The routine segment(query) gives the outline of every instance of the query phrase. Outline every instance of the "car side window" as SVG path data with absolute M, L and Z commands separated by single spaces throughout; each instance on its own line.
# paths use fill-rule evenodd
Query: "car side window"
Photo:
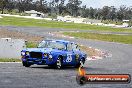
M 67 50 L 70 51 L 72 50 L 72 45 L 73 44 L 69 43 L 67 45 Z
M 67 50 L 69 51 L 74 50 L 74 51 L 78 51 L 79 49 L 78 45 L 73 43 L 69 43 L 67 46 Z
M 79 49 L 78 45 L 73 43 L 72 46 L 72 50 L 76 51 L 80 50 Z

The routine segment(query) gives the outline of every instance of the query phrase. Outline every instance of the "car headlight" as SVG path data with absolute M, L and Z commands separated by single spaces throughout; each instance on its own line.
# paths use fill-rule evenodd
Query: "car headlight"
M 21 55 L 24 56 L 25 54 L 25 52 L 21 52 Z
M 26 55 L 29 55 L 29 52 L 26 52 Z
M 52 58 L 52 55 L 49 55 L 49 58 Z
M 44 52 L 44 57 L 47 57 L 49 55 L 45 53 Z

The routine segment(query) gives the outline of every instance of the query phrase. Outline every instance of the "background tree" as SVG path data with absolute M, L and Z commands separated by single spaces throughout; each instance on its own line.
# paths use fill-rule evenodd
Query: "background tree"
M 53 14 L 53 15 L 57 16 L 58 15 L 66 15 L 77 16 L 81 16 L 86 18 L 102 20 L 118 21 L 122 21 L 124 19 L 128 20 L 132 20 L 132 6 L 128 7 L 124 5 L 122 5 L 118 8 L 117 8 L 113 6 L 105 6 L 102 8 L 95 8 L 91 7 L 87 8 L 86 5 L 81 6 L 82 2 L 81 0 L 68 0 L 68 2 L 65 0 L 0 0 L 0 10 L 3 15 L 5 9 L 7 14 L 7 12 L 12 13 L 10 12 L 15 11 L 19 13 L 23 13 L 25 11 L 30 10 L 34 10 L 45 13 L 49 14 L 49 16 Z
M 0 5 L 2 12 L 1 11 L 2 15 L 4 13 L 4 9 L 8 3 L 8 0 L 0 0 Z
M 66 0 L 60 0 L 60 3 L 58 7 L 59 11 L 59 14 L 65 13 L 64 12 L 66 9 L 65 5 L 64 7 L 65 1 Z
M 72 16 L 78 16 L 78 13 L 79 7 L 82 3 L 82 1 L 78 0 L 69 0 L 67 4 L 67 9 L 68 9 Z
M 116 11 L 117 9 L 113 6 L 111 6 L 110 9 L 109 16 L 108 16 L 110 20 L 111 18 L 112 22 L 115 18 L 116 21 Z
M 96 14 L 95 10 L 96 9 L 94 9 L 91 7 L 90 6 L 89 13 L 89 18 L 94 19 L 95 17 L 95 12 Z
M 102 18 L 102 20 L 104 20 L 108 19 L 109 16 L 108 15 L 110 12 L 110 8 L 108 6 L 104 6 L 101 12 Z

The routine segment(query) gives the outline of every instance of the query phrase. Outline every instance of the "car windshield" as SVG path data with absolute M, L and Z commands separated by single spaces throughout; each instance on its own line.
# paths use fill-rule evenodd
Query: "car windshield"
M 54 49 L 65 50 L 66 48 L 65 44 L 60 42 L 52 41 L 42 41 L 38 46 L 38 48 L 50 48 Z

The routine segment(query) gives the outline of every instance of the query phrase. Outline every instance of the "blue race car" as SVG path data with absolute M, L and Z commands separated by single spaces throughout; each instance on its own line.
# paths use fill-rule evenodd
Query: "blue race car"
M 73 42 L 61 40 L 43 40 L 38 46 L 37 48 L 28 48 L 21 51 L 21 54 L 22 58 L 21 58 L 23 66 L 28 67 L 29 67 L 34 64 L 41 65 L 55 66 L 55 67 L 59 69 L 64 66 L 72 66 L 79 67 L 79 66 L 83 67 L 86 60 L 87 55 L 81 51 L 80 50 L 78 45 Z

